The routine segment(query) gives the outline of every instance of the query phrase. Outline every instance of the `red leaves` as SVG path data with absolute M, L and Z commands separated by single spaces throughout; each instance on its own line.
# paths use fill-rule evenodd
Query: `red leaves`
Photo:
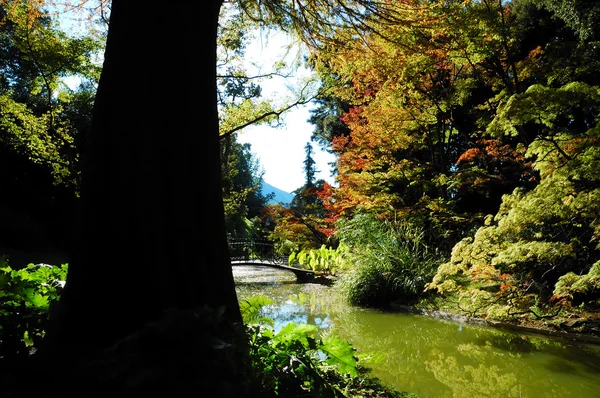
M 525 148 L 515 148 L 498 140 L 492 139 L 481 139 L 475 142 L 475 147 L 468 149 L 457 159 L 457 166 L 467 166 L 471 165 L 479 167 L 500 178 L 504 177 L 517 171 L 522 178 L 529 179 L 532 173 L 532 166 L 531 162 L 525 160 Z

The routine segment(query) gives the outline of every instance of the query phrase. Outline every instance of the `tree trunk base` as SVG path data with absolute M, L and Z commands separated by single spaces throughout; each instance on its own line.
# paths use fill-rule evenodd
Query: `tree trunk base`
M 99 355 L 85 356 L 86 347 L 73 347 L 72 355 L 33 355 L 27 363 L 22 364 L 0 378 L 0 387 L 4 398 L 42 398 L 149 397 L 153 396 L 176 397 L 204 396 L 211 397 L 248 397 L 248 386 L 244 385 L 244 374 L 248 369 L 243 358 L 246 345 L 243 325 L 232 323 L 221 318 L 219 313 L 208 309 L 169 311 L 159 320 L 149 323 L 140 330 L 128 336 Z

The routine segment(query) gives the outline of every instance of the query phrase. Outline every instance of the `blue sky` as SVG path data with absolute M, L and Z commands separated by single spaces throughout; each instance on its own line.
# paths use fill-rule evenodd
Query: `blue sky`
M 247 129 L 237 136 L 240 143 L 250 143 L 254 155 L 260 162 L 265 172 L 263 179 L 268 183 L 287 192 L 291 192 L 303 185 L 305 181 L 304 165 L 305 155 L 305 145 L 309 141 L 314 127 L 306 121 L 309 116 L 308 107 L 289 112 L 285 119 L 285 126 L 278 128 L 273 128 L 266 126 L 257 126 Z M 313 143 L 314 154 L 313 158 L 316 162 L 316 168 L 320 171 L 317 175 L 316 179 L 323 179 L 333 184 L 335 180 L 330 175 L 330 168 L 328 164 L 334 160 L 334 156 L 319 149 L 317 145 Z
M 282 126 L 277 128 L 266 126 L 255 126 L 246 129 L 238 134 L 238 141 L 242 143 L 250 143 L 253 153 L 260 163 L 265 172 L 263 177 L 266 182 L 284 191 L 291 192 L 300 187 L 304 184 L 305 176 L 303 169 L 303 164 L 305 157 L 305 147 L 315 127 L 306 121 L 310 116 L 309 109 L 313 106 L 310 104 L 291 110 L 282 116 Z M 246 49 L 249 60 L 258 63 L 268 69 L 272 63 L 281 59 L 288 43 L 284 35 L 272 35 L 259 37 Z M 330 176 L 330 168 L 329 163 L 335 160 L 335 156 L 322 150 L 313 142 L 314 158 L 318 170 L 317 179 L 323 179 L 333 184 L 335 179 Z M 282 78 L 273 78 L 262 85 L 264 96 L 277 99 L 290 96 L 291 92 L 286 86 L 294 83 L 293 79 L 287 81 Z M 299 68 L 295 71 L 299 79 L 309 76 L 310 72 L 304 68 Z

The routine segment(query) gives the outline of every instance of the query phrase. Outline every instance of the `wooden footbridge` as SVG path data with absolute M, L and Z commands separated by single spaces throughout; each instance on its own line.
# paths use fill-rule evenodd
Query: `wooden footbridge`
M 232 266 L 245 264 L 252 265 L 256 265 L 282 269 L 290 271 L 296 275 L 297 281 L 302 282 L 314 281 L 318 276 L 314 271 L 288 265 L 288 255 L 283 256 L 279 254 L 274 250 L 274 246 L 272 242 L 265 241 L 245 240 L 229 240 L 229 247 L 231 262 Z

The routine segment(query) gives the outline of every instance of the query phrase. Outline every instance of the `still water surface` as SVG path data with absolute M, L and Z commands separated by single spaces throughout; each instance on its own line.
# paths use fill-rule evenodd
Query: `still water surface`
M 257 294 L 269 296 L 276 303 L 264 309 L 265 314 L 275 319 L 276 329 L 290 322 L 315 324 L 325 333 L 333 333 L 351 342 L 356 349 L 361 362 L 372 368 L 372 375 L 400 390 L 418 393 L 422 397 L 442 397 L 563 398 L 567 397 L 588 398 L 600 398 L 600 346 L 529 334 L 522 334 L 490 328 L 443 321 L 416 315 L 355 308 L 346 305 L 333 288 L 315 284 L 296 284 L 293 273 L 260 266 L 233 266 L 239 300 Z

